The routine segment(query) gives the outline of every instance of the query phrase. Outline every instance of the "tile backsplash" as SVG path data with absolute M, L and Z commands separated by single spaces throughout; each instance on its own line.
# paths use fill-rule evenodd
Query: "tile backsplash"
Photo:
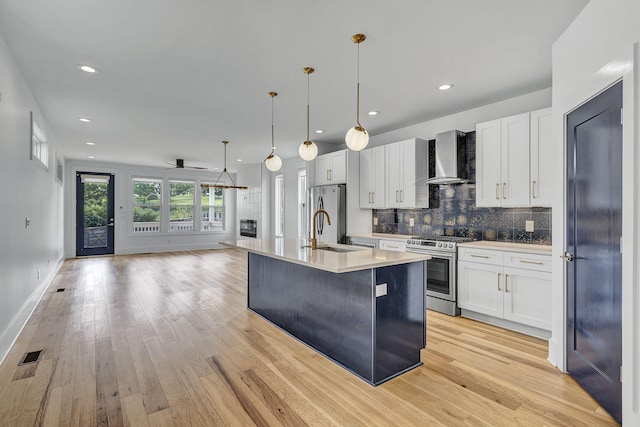
M 432 208 L 414 209 L 383 209 L 373 210 L 372 232 L 409 235 L 439 235 L 469 237 L 482 240 L 551 245 L 551 208 L 493 208 L 477 207 L 475 203 L 475 184 L 457 184 L 432 186 Z M 469 132 L 467 136 L 467 149 L 469 177 L 475 181 L 475 132 Z M 534 221 L 534 232 L 525 232 L 525 223 L 528 219 Z

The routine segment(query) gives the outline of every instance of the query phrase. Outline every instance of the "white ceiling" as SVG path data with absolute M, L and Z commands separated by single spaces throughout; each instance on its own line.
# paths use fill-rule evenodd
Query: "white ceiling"
M 181 157 L 189 165 L 221 168 L 223 161 L 223 140 L 229 140 L 228 161 L 231 170 L 239 157 L 246 163 L 260 163 L 268 153 L 271 141 L 271 90 L 280 93 L 275 99 L 275 135 L 278 154 L 284 158 L 296 157 L 298 145 L 306 139 L 307 78 L 302 69 L 310 65 L 317 70 L 311 77 L 311 138 L 318 143 L 342 144 L 345 132 L 355 124 L 357 46 L 350 40 L 353 33 L 366 33 L 367 39 L 360 47 L 361 123 L 373 135 L 551 86 L 551 46 L 589 0 L 314 0 L 0 0 L 0 30 L 67 159 L 84 159 L 93 154 L 96 160 L 157 166 Z M 77 70 L 78 63 L 98 67 L 99 73 L 92 76 Z M 448 93 L 436 90 L 441 83 L 456 84 Z M 89 125 L 78 121 L 79 116 L 93 119 Z M 380 110 L 377 117 L 365 115 L 368 110 Z M 313 134 L 314 129 L 325 129 L 322 135 Z

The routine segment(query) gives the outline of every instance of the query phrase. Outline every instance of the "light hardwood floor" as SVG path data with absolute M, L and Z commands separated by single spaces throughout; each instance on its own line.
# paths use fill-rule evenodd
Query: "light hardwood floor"
M 284 333 L 246 309 L 246 253 L 228 249 L 149 255 L 98 257 L 66 261 L 0 368 L 0 426 L 58 425 L 63 426 L 125 425 L 140 426 L 278 426 L 330 425 L 345 426 L 582 426 L 617 425 L 569 376 L 562 374 L 546 361 L 547 346 L 544 341 L 458 317 L 454 318 L 428 311 L 427 348 L 420 354 L 424 365 L 377 387 L 372 387 Z M 17 366 L 24 353 L 44 349 L 40 363 Z

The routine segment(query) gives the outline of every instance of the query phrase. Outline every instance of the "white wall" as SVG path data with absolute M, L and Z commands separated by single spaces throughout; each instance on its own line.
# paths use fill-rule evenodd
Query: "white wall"
M 237 190 L 225 190 L 225 232 L 180 232 L 132 233 L 132 215 L 133 207 L 131 178 L 137 177 L 160 178 L 164 180 L 163 191 L 167 192 L 167 180 L 174 179 L 215 182 L 220 172 L 183 169 L 184 170 L 136 166 L 121 164 L 73 160 L 67 161 L 65 180 L 65 253 L 66 257 L 75 257 L 76 251 L 76 199 L 76 172 L 100 172 L 115 174 L 115 211 L 114 250 L 115 254 L 128 254 L 203 249 L 219 247 L 218 241 L 236 239 L 236 204 Z
M 0 36 L 0 137 L 2 152 L 0 159 L 0 199 L 3 205 L 0 211 L 0 328 L 0 361 L 4 358 L 35 305 L 61 265 L 63 253 L 63 187 L 55 179 L 55 154 L 58 149 L 55 139 L 30 90 L 17 67 L 2 37 Z M 47 135 L 49 143 L 49 170 L 45 171 L 30 159 L 30 114 L 32 110 L 38 124 Z M 29 228 L 24 227 L 27 216 L 31 224 Z
M 640 256 L 637 222 L 640 183 L 637 169 L 640 164 L 638 128 L 640 121 L 639 111 L 640 93 L 637 46 L 634 53 L 634 44 L 640 40 L 640 3 L 636 0 L 592 0 L 553 46 L 553 131 L 555 146 L 554 180 L 559 183 L 565 183 L 565 151 L 564 122 L 566 114 L 618 80 L 623 79 L 623 243 L 623 293 L 622 298 L 623 340 L 623 425 L 640 425 L 640 290 L 638 284 L 638 268 Z M 566 352 L 565 321 L 566 289 L 564 263 L 560 258 L 565 248 L 565 189 L 560 184 L 554 199 L 552 226 L 554 231 L 553 246 L 553 334 L 550 344 L 549 360 L 564 370 Z

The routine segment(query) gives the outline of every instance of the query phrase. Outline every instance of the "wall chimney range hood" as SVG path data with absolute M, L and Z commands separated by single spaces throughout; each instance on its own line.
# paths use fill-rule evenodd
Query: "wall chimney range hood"
M 427 184 L 456 184 L 469 183 L 467 166 L 466 145 L 466 133 L 457 130 L 453 130 L 437 134 L 435 145 L 435 176 L 423 181 Z

